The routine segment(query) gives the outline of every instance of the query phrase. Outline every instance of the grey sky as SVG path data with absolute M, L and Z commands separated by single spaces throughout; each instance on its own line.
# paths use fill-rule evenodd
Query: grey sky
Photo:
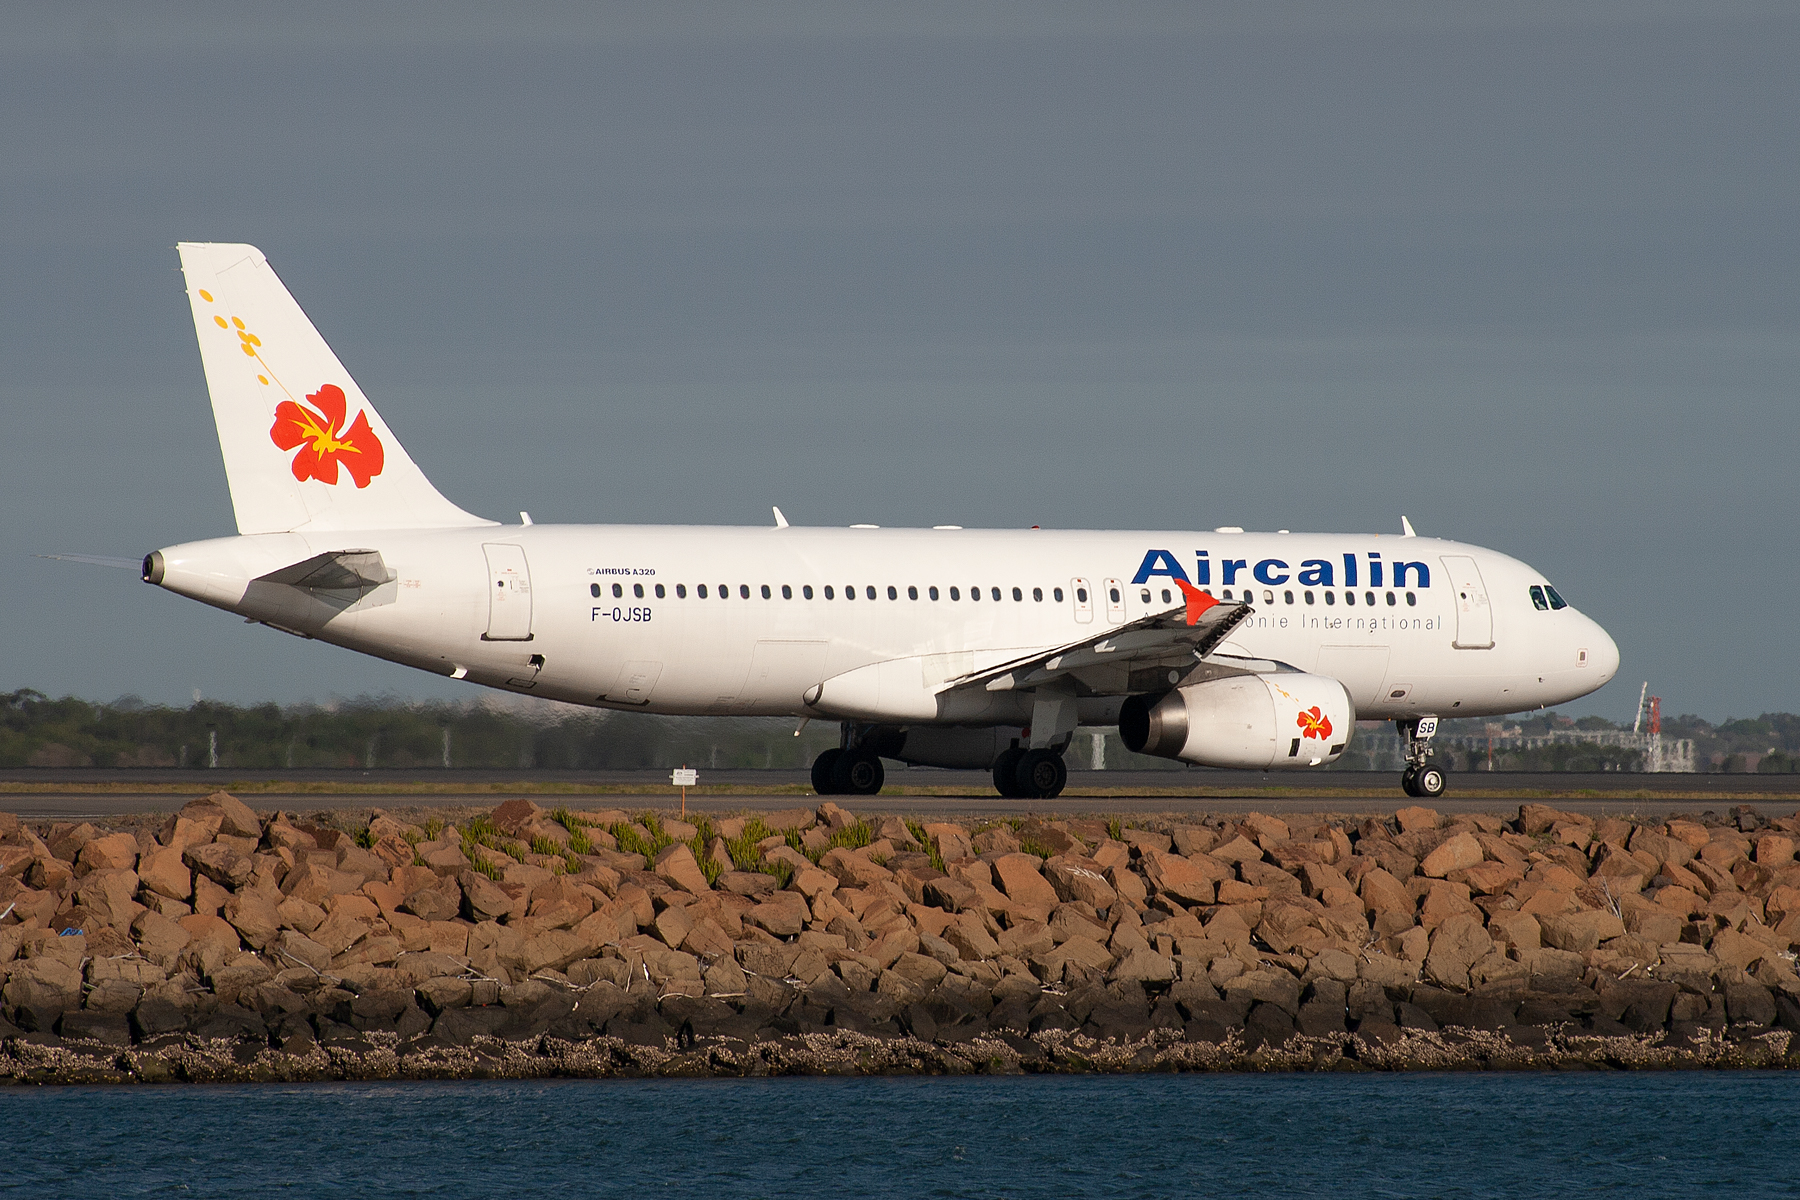
M 1575 709 L 1628 717 L 1643 678 L 1676 710 L 1718 718 L 1800 706 L 1792 609 L 1800 330 L 1800 9 L 1778 5 L 953 5 L 382 6 L 90 6 L 0 10 L 0 414 L 0 555 L 13 566 L 0 685 L 99 698 L 294 700 L 367 692 L 462 697 L 461 686 L 257 628 L 102 569 L 31 559 L 42 550 L 128 555 L 233 529 L 173 244 L 182 238 L 259 244 L 425 470 L 460 505 L 507 520 L 762 523 L 775 502 L 797 523 L 1396 530 L 1403 511 L 1422 532 L 1477 541 L 1534 562 L 1622 645 L 1620 680 Z

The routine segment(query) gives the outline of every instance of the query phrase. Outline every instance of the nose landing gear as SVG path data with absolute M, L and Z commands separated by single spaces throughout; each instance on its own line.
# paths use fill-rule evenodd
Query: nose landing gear
M 1447 775 L 1443 770 L 1429 762 L 1430 741 L 1437 731 L 1438 718 L 1434 717 L 1395 720 L 1397 731 L 1405 743 L 1406 766 L 1402 776 L 1402 787 L 1406 794 L 1418 798 L 1432 799 L 1442 796 L 1447 786 Z

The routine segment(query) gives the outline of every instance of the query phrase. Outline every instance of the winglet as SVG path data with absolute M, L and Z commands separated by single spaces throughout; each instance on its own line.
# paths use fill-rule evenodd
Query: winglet
M 789 528 L 789 522 L 778 506 L 772 506 L 772 510 L 776 521 L 776 528 Z
M 1403 531 L 1402 536 L 1408 538 L 1413 538 L 1417 536 L 1407 516 L 1402 515 L 1402 523 Z
M 1190 626 L 1196 625 L 1207 610 L 1219 603 L 1212 595 L 1195 587 L 1186 581 L 1178 578 L 1174 581 L 1180 589 L 1186 602 L 1186 623 Z

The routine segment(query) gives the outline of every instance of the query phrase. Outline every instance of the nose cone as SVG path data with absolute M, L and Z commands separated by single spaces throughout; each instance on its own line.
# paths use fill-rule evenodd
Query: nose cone
M 1590 648 L 1590 657 L 1600 683 L 1609 682 L 1616 674 L 1620 665 L 1620 653 L 1616 642 L 1598 623 L 1588 619 L 1592 628 L 1591 635 L 1593 644 Z

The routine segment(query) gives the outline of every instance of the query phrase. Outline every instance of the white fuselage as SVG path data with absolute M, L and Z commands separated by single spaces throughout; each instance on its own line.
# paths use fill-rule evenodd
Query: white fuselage
M 998 689 L 940 701 L 945 682 L 1031 653 L 1049 651 L 1181 603 L 1174 577 L 1255 609 L 1216 653 L 1281 662 L 1342 681 L 1361 719 L 1497 714 L 1563 703 L 1596 690 L 1616 673 L 1619 652 L 1601 626 L 1572 608 L 1541 609 L 1529 591 L 1546 580 L 1524 562 L 1478 547 L 1427 538 L 1273 533 L 949 530 L 534 525 L 427 530 L 260 534 L 192 543 L 162 550 L 161 586 L 258 621 L 438 674 L 573 703 L 672 714 L 788 715 L 949 724 L 1020 724 L 1030 719 L 1030 695 Z M 316 554 L 376 550 L 392 578 L 364 594 L 323 595 L 254 581 Z M 813 706 L 822 682 L 881 665 L 880 688 L 863 688 L 853 712 Z M 1082 723 L 1116 721 L 1121 694 L 1081 698 Z

